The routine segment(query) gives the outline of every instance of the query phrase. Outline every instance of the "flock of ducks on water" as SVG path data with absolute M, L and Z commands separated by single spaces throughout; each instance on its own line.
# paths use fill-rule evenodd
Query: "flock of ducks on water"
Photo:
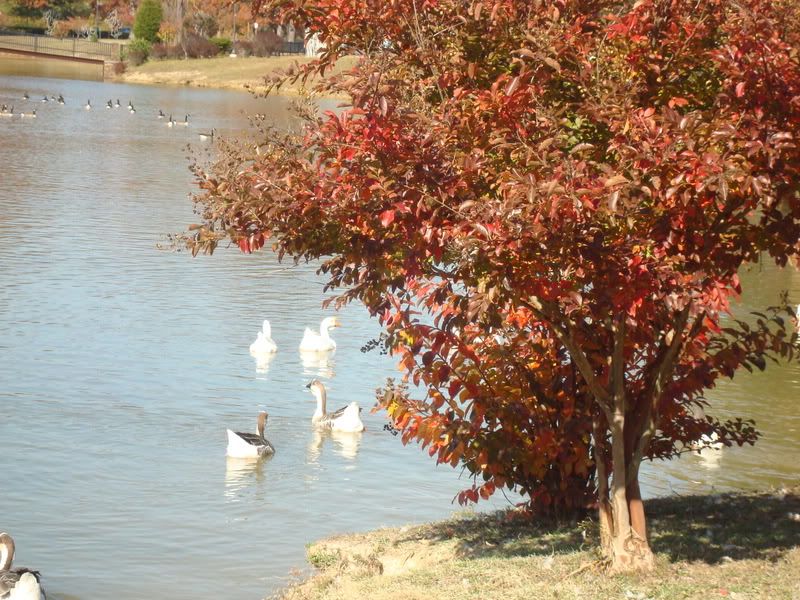
M 18 116 L 21 118 L 37 118 L 37 112 L 35 108 L 29 111 L 15 112 L 15 106 L 3 104 L 0 108 L 0 117 L 5 118 L 13 118 Z M 167 119 L 165 123 L 167 127 L 171 127 L 181 126 L 188 127 L 190 122 L 190 115 L 185 113 L 183 121 L 178 121 L 174 119 L 172 114 L 167 115 L 159 108 L 156 118 L 160 120 Z M 57 97 L 53 95 L 49 97 L 45 94 L 39 102 L 44 103 L 55 102 L 61 105 L 67 104 L 62 94 Z M 118 98 L 115 102 L 110 99 L 105 104 L 105 109 L 118 109 L 122 106 Z M 206 132 L 199 132 L 199 137 L 204 140 L 213 140 L 216 132 L 213 130 Z M 130 114 L 136 114 L 137 111 L 130 99 L 126 108 Z M 22 95 L 22 100 L 28 102 L 36 102 L 36 100 L 32 100 L 27 92 Z M 89 98 L 83 108 L 88 111 L 94 108 Z M 0 599 L 5 600 L 1 595 Z
M 317 407 L 311 418 L 312 426 L 319 430 L 354 433 L 362 432 L 365 428 L 360 416 L 361 410 L 357 402 L 353 402 L 333 412 L 327 412 L 327 392 L 323 383 L 316 378 L 306 385 L 316 399 Z M 227 456 L 234 458 L 251 458 L 269 455 L 275 453 L 275 447 L 263 436 L 269 413 L 259 412 L 255 433 L 237 432 L 227 429 Z M 299 346 L 300 353 L 328 353 L 336 350 L 336 343 L 330 335 L 331 329 L 339 327 L 340 323 L 337 317 L 328 317 L 322 320 L 319 333 L 307 327 Z M 268 320 L 264 320 L 255 340 L 250 346 L 250 353 L 257 359 L 263 359 L 277 352 L 277 345 L 271 337 L 271 327 Z

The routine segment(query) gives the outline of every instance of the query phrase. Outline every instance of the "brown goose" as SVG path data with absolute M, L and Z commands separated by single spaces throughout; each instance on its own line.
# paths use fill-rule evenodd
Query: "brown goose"
M 228 443 L 226 455 L 233 458 L 254 458 L 274 454 L 275 450 L 271 443 L 264 436 L 264 428 L 269 414 L 265 412 L 259 412 L 256 433 L 236 432 L 229 429 L 227 431 Z

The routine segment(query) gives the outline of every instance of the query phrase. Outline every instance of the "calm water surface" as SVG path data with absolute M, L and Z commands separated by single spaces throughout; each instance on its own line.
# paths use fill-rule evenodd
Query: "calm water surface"
M 360 436 L 319 435 L 308 427 L 314 404 L 304 385 L 314 375 L 326 381 L 333 406 L 354 400 L 371 407 L 374 388 L 396 372 L 388 358 L 359 350 L 378 330 L 357 306 L 343 311 L 336 355 L 323 364 L 303 362 L 296 349 L 304 328 L 323 318 L 321 283 L 311 266 L 287 267 L 268 254 L 245 256 L 229 248 L 202 259 L 156 249 L 164 233 L 179 231 L 193 220 L 186 144 L 202 145 L 196 132 L 214 127 L 230 135 L 246 125 L 242 111 L 264 113 L 279 126 L 289 126 L 285 100 L 256 101 L 245 94 L 0 76 L 0 102 L 39 111 L 37 120 L 0 120 L 0 526 L 17 539 L 19 564 L 42 569 L 49 591 L 57 598 L 104 599 L 176 598 L 249 600 L 265 596 L 287 581 L 292 568 L 304 568 L 304 544 L 327 534 L 443 518 L 452 512 L 451 498 L 466 484 L 452 468 L 436 469 L 425 454 L 382 431 L 382 415 L 365 415 L 368 430 Z M 727 450 L 708 458 L 693 456 L 646 474 L 649 495 L 765 486 L 796 480 L 800 433 L 795 400 L 800 396 L 800 369 L 782 367 L 723 386 L 713 392 L 725 414 L 755 417 L 766 437 L 755 448 Z M 225 459 L 225 426 L 252 430 L 258 409 L 270 411 L 269 436 L 278 449 L 273 459 L 258 463 Z M 766 267 L 746 278 L 759 292 L 746 298 L 743 307 L 773 303 L 782 288 L 800 300 L 800 276 Z M 247 352 L 263 318 L 270 318 L 280 351 L 268 365 L 256 365 Z M 192 126 L 169 129 L 154 117 L 159 109 L 181 121 L 189 113 Z M 68 105 L 23 103 L 25 90 L 32 98 L 63 93 Z M 120 98 L 123 109 L 104 110 L 106 100 Z M 139 111 L 132 116 L 123 108 L 130 99 Z M 508 505 L 501 495 L 493 506 Z M 88 98 L 96 109 L 82 109 Z

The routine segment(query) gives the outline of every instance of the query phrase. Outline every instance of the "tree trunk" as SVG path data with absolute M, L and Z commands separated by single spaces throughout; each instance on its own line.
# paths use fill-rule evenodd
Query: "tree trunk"
M 604 549 L 610 562 L 609 569 L 612 573 L 647 570 L 651 570 L 654 565 L 654 558 L 647 541 L 645 516 L 638 481 L 638 473 L 639 463 L 626 451 L 625 436 L 626 415 L 623 391 L 619 390 L 615 397 L 615 404 L 611 419 L 611 443 L 612 479 L 609 492 L 610 502 L 601 497 L 600 506 L 600 522 L 602 527 L 605 521 L 610 530 L 601 534 L 601 541 L 605 537 Z M 609 514 L 612 520 L 608 524 Z M 610 510 L 606 509 L 610 503 Z

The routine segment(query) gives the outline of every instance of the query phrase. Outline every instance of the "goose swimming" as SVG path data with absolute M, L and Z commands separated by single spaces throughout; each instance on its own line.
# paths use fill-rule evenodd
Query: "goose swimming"
M 90 100 L 87 100 L 87 104 L 85 105 L 85 109 L 87 110 L 91 110 L 92 108 Z
M 256 433 L 235 432 L 227 428 L 228 445 L 226 453 L 228 457 L 237 458 L 251 458 L 274 454 L 275 450 L 271 443 L 264 436 L 264 429 L 269 413 L 261 411 L 258 416 Z
M 308 328 L 305 329 L 304 336 L 298 349 L 302 352 L 322 352 L 336 350 L 336 343 L 330 336 L 329 329 L 341 326 L 338 317 L 333 316 L 323 319 L 320 325 L 320 334 Z
M 15 551 L 15 547 L 12 537 L 6 533 L 0 533 L 0 600 L 45 600 L 46 596 L 40 582 L 40 573 L 26 568 L 11 569 Z
M 201 132 L 200 131 L 199 136 L 201 140 L 213 140 L 213 139 L 215 135 L 215 130 L 213 129 L 209 132 Z
M 119 108 L 121 105 L 119 99 L 117 99 L 114 105 L 115 108 Z
M 262 330 L 258 332 L 257 339 L 249 346 L 250 354 L 254 356 L 273 353 L 277 351 L 277 346 L 271 337 L 271 327 L 268 320 L 264 320 L 262 324 Z
M 356 402 L 352 402 L 346 406 L 339 409 L 332 413 L 327 413 L 327 397 L 326 390 L 321 381 L 314 379 L 306 387 L 310 389 L 317 401 L 317 407 L 312 417 L 312 424 L 319 429 L 329 429 L 333 431 L 354 433 L 363 431 L 366 428 L 360 418 L 361 409 Z

